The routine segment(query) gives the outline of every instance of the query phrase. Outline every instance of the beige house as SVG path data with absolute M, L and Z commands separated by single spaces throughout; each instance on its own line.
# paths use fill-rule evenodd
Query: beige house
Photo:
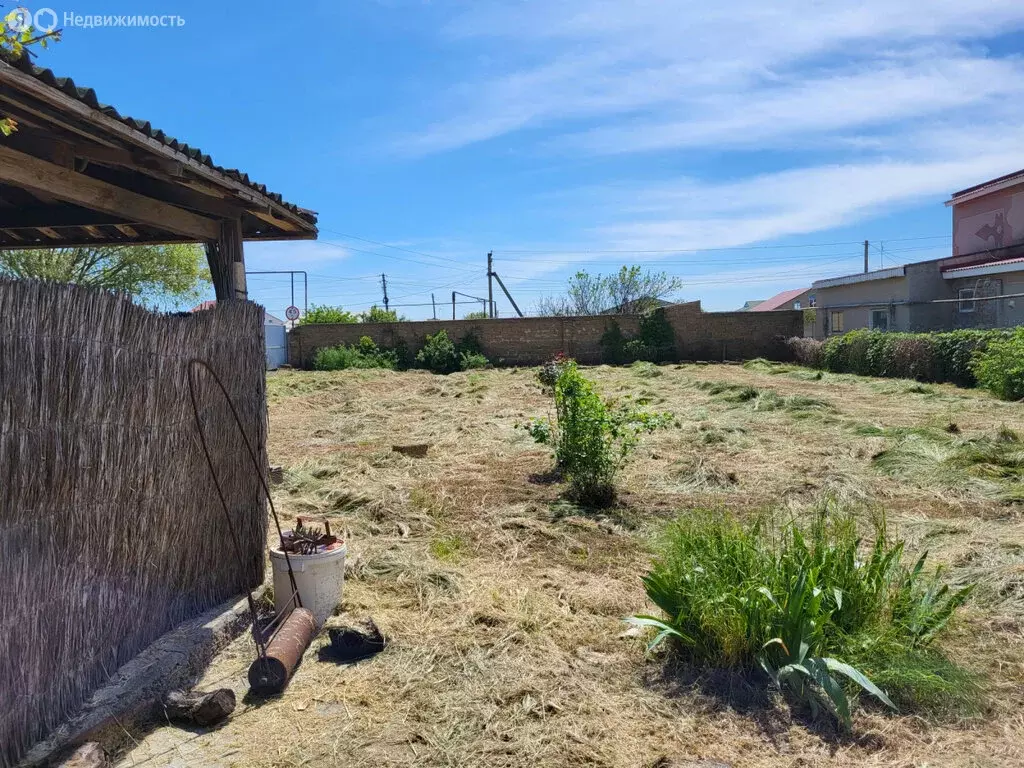
M 953 256 L 823 280 L 813 283 L 809 298 L 817 308 L 814 335 L 819 338 L 859 328 L 901 331 L 929 331 L 976 327 L 1008 327 L 1024 325 L 1024 170 L 955 193 L 946 204 L 953 210 Z

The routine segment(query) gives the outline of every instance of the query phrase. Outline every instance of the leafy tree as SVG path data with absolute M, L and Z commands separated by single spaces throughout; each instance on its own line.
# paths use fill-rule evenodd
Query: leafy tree
M 488 319 L 488 315 L 487 312 L 481 310 L 468 313 L 464 316 L 464 320 L 475 320 Z
M 26 55 L 31 55 L 31 47 L 47 48 L 48 44 L 60 40 L 61 30 L 39 33 L 31 24 L 25 23 L 27 10 L 16 8 L 5 15 L 0 23 L 0 59 L 10 62 L 16 61 Z M 17 129 L 17 122 L 11 117 L 0 117 L 0 134 L 7 137 Z
M 394 310 L 389 310 L 383 309 L 374 304 L 369 310 L 359 314 L 359 322 L 368 323 L 385 323 L 402 322 L 408 319 L 401 316 Z
M 0 251 L 0 275 L 17 278 L 49 280 L 103 288 L 129 294 L 144 304 L 170 303 L 177 304 L 196 300 L 211 282 L 203 249 L 195 245 L 132 245 L 128 246 L 106 246 Z
M 610 275 L 591 274 L 583 269 L 568 280 L 566 292 L 563 296 L 542 298 L 538 303 L 538 311 L 540 315 L 555 316 L 594 315 L 609 311 L 616 314 L 633 314 L 645 312 L 657 307 L 657 301 L 681 289 L 682 281 L 663 272 L 653 272 L 635 265 L 622 267 L 617 273 Z
M 665 272 L 651 272 L 635 265 L 621 267 L 619 272 L 604 279 L 605 290 L 612 306 L 621 314 L 634 314 L 648 311 L 657 307 L 657 302 L 681 289 L 683 283 L 679 278 L 671 277 Z
M 314 304 L 298 321 L 298 325 L 313 324 L 350 324 L 359 322 L 359 317 L 339 306 L 319 305 Z

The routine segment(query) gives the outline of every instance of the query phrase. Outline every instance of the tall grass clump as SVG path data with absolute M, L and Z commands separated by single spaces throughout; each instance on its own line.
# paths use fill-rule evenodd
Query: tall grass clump
M 558 367 L 558 375 L 553 387 L 555 418 L 533 419 L 524 426 L 537 442 L 554 448 L 557 467 L 569 482 L 570 496 L 581 503 L 603 506 L 609 504 L 615 497 L 614 477 L 636 448 L 642 435 L 667 426 L 671 420 L 671 414 L 647 412 L 628 399 L 615 403 L 606 401 L 595 391 L 593 383 L 581 374 L 574 360 L 561 360 Z
M 650 572 L 642 579 L 648 596 L 664 615 L 632 617 L 631 622 L 659 630 L 650 647 L 669 642 L 679 657 L 695 664 L 743 670 L 763 669 L 777 686 L 817 710 L 831 711 L 847 728 L 850 723 L 850 690 L 863 690 L 886 705 L 924 711 L 975 709 L 979 692 L 972 676 L 946 659 L 934 644 L 957 609 L 967 600 L 972 587 L 953 592 L 942 581 L 941 571 L 926 569 L 926 554 L 906 562 L 904 542 L 888 538 L 884 516 L 875 517 L 870 541 L 860 536 L 856 517 L 828 499 L 810 523 L 778 522 L 767 514 L 745 523 L 725 511 L 691 511 L 668 526 L 658 545 Z

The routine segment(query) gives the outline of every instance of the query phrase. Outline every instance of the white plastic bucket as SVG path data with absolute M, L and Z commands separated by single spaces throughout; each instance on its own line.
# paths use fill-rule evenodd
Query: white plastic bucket
M 312 611 L 320 627 L 341 602 L 344 581 L 346 546 L 344 542 L 339 542 L 331 549 L 311 555 L 288 554 L 302 606 Z M 270 553 L 273 571 L 275 610 L 279 613 L 288 608 L 292 593 L 285 554 L 278 548 L 271 548 Z

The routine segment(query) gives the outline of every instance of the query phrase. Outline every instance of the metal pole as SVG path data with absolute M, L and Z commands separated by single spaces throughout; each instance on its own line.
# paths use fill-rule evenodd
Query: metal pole
M 301 271 L 304 277 L 304 309 L 303 307 L 304 314 L 308 312 L 308 275 L 305 271 Z
M 865 239 L 864 244 L 864 273 L 869 272 L 869 241 Z
M 490 308 L 489 317 L 493 319 L 495 317 L 492 280 L 493 270 L 493 252 L 489 250 L 487 257 L 488 296 L 488 300 Z
M 433 292 L 431 295 L 432 305 L 433 319 L 437 321 L 437 312 L 435 298 Z
M 381 279 L 382 277 L 383 299 L 384 307 L 385 311 L 388 311 L 389 305 L 389 301 L 387 293 L 386 275 L 382 272 Z
M 452 319 L 455 320 L 456 318 L 456 293 L 454 290 L 452 293 Z

